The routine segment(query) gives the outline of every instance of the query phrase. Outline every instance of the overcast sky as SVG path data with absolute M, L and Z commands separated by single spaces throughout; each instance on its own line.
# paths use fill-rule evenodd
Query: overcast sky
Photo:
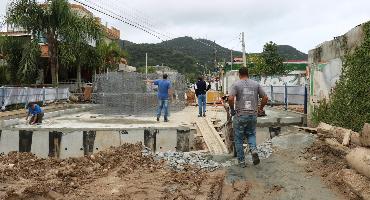
M 223 46 L 237 50 L 241 49 L 238 37 L 239 33 L 244 31 L 246 35 L 247 52 L 261 52 L 264 42 L 273 41 L 279 44 L 285 44 L 293 46 L 306 53 L 317 45 L 334 37 L 343 34 L 360 23 L 370 20 L 370 0 L 311 0 L 307 1 L 287 0 L 166 0 L 80 0 L 84 2 L 95 3 L 108 10 L 112 10 L 116 13 L 146 25 L 150 24 L 162 33 L 170 34 L 174 37 L 187 35 L 196 38 L 206 38 L 215 41 Z M 161 42 L 157 38 L 109 17 L 95 13 L 110 25 L 119 28 L 121 32 L 121 38 L 138 43 L 146 43 Z M 4 15 L 6 0 L 0 0 L 0 5 Z

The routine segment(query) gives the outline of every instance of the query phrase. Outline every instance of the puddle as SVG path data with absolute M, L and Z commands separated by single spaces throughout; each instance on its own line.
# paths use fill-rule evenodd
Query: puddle
M 134 129 L 135 130 L 121 131 L 91 131 L 57 132 L 36 131 L 32 132 L 22 131 L 8 131 L 6 130 L 0 131 L 0 154 L 6 154 L 12 151 L 31 152 L 39 157 L 45 158 L 49 156 L 54 156 L 59 158 L 78 157 L 98 152 L 106 149 L 112 146 L 119 146 L 125 143 L 136 143 L 140 142 L 150 148 L 155 150 L 155 152 L 176 151 L 179 144 L 184 145 L 180 141 L 187 140 L 186 144 L 191 145 L 192 138 L 190 132 L 185 138 L 175 130 L 154 130 Z M 188 145 L 187 150 L 191 148 Z

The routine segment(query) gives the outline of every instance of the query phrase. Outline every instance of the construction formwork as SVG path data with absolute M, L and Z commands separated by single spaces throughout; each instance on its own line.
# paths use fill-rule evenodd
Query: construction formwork
M 100 113 L 120 114 L 133 115 L 153 115 L 156 111 L 158 104 L 157 91 L 158 87 L 147 83 L 145 80 L 154 80 L 162 78 L 162 74 L 147 74 L 149 75 L 133 72 L 112 72 L 110 73 L 97 75 L 95 79 L 95 90 L 94 100 L 97 104 L 101 104 L 103 107 L 96 109 Z M 170 98 L 170 111 L 178 111 L 183 109 L 186 103 L 185 94 L 186 88 L 187 90 L 185 76 L 178 73 L 170 73 L 167 78 L 171 81 L 174 92 L 173 98 Z

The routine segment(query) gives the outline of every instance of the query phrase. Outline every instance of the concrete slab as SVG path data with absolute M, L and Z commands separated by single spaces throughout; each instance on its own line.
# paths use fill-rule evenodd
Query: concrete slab
M 113 146 L 116 147 L 121 145 L 121 139 L 120 134 L 117 130 L 117 132 L 107 131 L 109 132 L 101 131 L 97 131 L 96 134 L 94 142 L 94 146 L 93 153 L 98 153 L 96 152 L 102 151 L 109 148 Z
M 6 154 L 12 151 L 19 151 L 19 134 L 18 132 L 6 131 L 3 130 L 1 135 L 0 142 L 0 154 L 2 153 Z
M 83 145 L 83 136 L 82 132 L 78 131 L 73 131 L 75 132 L 63 133 L 63 134 L 60 146 L 60 158 L 65 159 L 63 158 L 75 157 L 79 157 L 84 156 Z
M 44 132 L 36 131 L 38 132 L 34 132 L 32 138 L 31 152 L 38 156 L 43 158 L 47 158 L 49 153 L 49 132 Z
M 81 105 L 80 107 L 76 108 L 70 108 L 70 109 L 54 111 L 45 113 L 44 118 L 44 119 L 48 119 L 58 117 L 63 115 L 67 115 L 75 113 L 82 112 L 94 109 L 97 105 L 89 104 L 85 104 L 87 105 Z M 4 120 L 0 121 L 0 129 L 6 129 L 9 127 L 15 126 L 23 123 L 25 124 L 28 122 L 24 119 L 26 118 L 16 118 L 12 119 Z

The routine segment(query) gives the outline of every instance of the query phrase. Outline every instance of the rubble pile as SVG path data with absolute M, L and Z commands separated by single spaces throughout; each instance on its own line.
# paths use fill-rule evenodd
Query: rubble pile
M 272 142 L 271 140 L 267 140 L 267 141 L 258 145 L 257 146 L 257 151 L 260 159 L 266 159 L 270 157 L 272 155 L 273 151 L 272 146 Z M 251 154 L 247 154 L 249 155 L 246 155 L 246 159 L 250 162 L 252 162 L 252 158 Z
M 202 153 L 190 152 L 173 152 L 169 151 L 167 152 L 159 152 L 155 154 L 156 158 L 166 160 L 169 166 L 173 169 L 179 171 L 184 170 L 186 165 L 190 165 L 209 171 L 214 171 L 222 167 L 228 167 L 232 165 L 231 161 L 228 161 L 224 163 L 219 163 L 212 160 L 206 155 Z

